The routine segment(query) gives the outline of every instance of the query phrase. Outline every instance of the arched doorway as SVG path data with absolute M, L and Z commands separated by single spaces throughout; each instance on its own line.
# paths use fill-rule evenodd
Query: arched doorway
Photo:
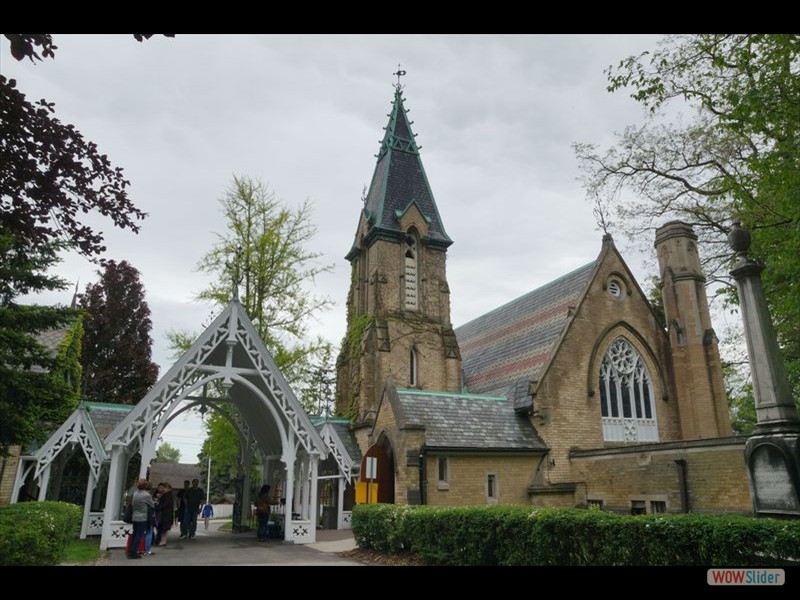
M 362 459 L 360 472 L 362 481 L 367 481 L 366 476 L 366 459 L 374 456 L 377 460 L 377 476 L 375 481 L 378 485 L 378 494 L 377 501 L 380 503 L 389 503 L 393 504 L 395 501 L 395 469 L 394 454 L 391 443 L 385 432 L 382 432 L 377 442 L 369 448 Z

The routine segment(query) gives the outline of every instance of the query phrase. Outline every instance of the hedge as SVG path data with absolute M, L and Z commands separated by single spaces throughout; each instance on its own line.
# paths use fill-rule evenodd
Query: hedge
M 796 564 L 800 557 L 800 520 L 761 519 L 728 515 L 621 515 L 595 510 L 567 509 L 546 509 L 522 506 L 440 507 L 419 506 L 415 507 L 380 504 L 356 506 L 353 511 L 353 532 L 359 547 L 391 553 L 410 552 L 426 563 L 440 565 L 493 565 L 634 566 L 643 565 L 666 566 L 748 566 Z
M 67 542 L 78 537 L 82 516 L 81 508 L 72 504 L 61 502 L 24 502 L 0 508 L 0 566 L 19 565 L 54 565 L 60 562 Z

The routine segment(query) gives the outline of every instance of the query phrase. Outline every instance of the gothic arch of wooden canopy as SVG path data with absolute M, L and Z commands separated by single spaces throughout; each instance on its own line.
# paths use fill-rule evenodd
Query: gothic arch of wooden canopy
M 242 442 L 245 463 L 243 471 L 247 477 L 252 456 L 259 453 L 263 464 L 285 470 L 285 499 L 286 511 L 284 532 L 285 540 L 300 543 L 314 542 L 316 529 L 318 464 L 332 451 L 344 477 L 350 479 L 351 463 L 335 448 L 337 441 L 327 435 L 325 441 L 317 432 L 246 315 L 239 301 L 235 298 L 163 377 L 105 439 L 104 448 L 110 459 L 107 493 L 103 517 L 101 548 L 123 545 L 128 527 L 120 518 L 128 460 L 138 451 L 141 455 L 140 476 L 144 476 L 150 461 L 154 456 L 159 437 L 168 423 L 191 406 L 229 403 L 236 408 L 230 413 Z M 223 389 L 223 397 L 210 397 L 204 392 L 211 386 Z M 250 485 L 245 484 L 242 506 L 250 506 L 247 494 Z M 187 399 L 191 405 L 180 404 Z

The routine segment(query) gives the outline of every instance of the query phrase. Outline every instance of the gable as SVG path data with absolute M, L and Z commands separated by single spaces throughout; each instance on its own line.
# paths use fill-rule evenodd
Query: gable
M 506 394 L 524 388 L 527 394 L 527 382 L 537 380 L 550 358 L 570 316 L 570 310 L 576 307 L 595 269 L 596 260 L 554 281 L 549 283 L 459 327 L 455 331 L 461 353 L 464 387 L 471 392 Z

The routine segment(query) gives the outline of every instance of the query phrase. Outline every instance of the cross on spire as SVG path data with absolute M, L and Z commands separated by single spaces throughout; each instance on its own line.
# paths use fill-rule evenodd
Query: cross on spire
M 397 76 L 397 83 L 395 84 L 395 88 L 399 91 L 402 90 L 402 86 L 400 82 L 401 77 L 406 75 L 406 71 L 401 69 L 401 65 L 402 64 L 398 63 L 398 70 L 392 74 L 396 76 Z

